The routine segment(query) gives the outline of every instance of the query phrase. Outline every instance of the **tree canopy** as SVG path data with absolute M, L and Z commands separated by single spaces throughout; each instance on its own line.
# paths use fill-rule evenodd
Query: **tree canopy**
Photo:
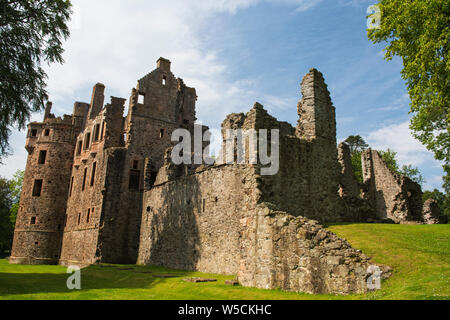
M 48 96 L 46 89 L 46 80 L 47 76 L 42 67 L 43 63 L 63 63 L 62 52 L 63 54 L 62 41 L 69 36 L 68 22 L 71 14 L 71 4 L 69 0 L 2 0 L 0 4 L 0 157 L 8 152 L 9 148 L 8 141 L 11 127 L 24 128 L 32 112 L 41 111 Z
M 444 178 L 444 187 L 448 194 L 450 185 L 450 167 L 449 163 L 450 149 L 450 84 L 449 80 L 450 66 L 448 58 L 450 31 L 450 0 L 380 0 L 378 4 L 379 13 L 381 17 L 379 26 L 368 29 L 368 38 L 374 43 L 386 43 L 385 52 L 385 59 L 390 60 L 395 56 L 402 57 L 403 63 L 402 78 L 405 80 L 411 101 L 411 108 L 412 118 L 410 127 L 415 137 L 434 153 L 436 159 L 444 161 L 444 170 L 447 174 Z

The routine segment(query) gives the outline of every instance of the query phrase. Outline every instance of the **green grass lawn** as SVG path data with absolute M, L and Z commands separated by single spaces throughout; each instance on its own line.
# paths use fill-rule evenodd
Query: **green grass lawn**
M 398 225 L 374 224 L 330 225 L 329 229 L 348 240 L 351 244 L 373 258 L 375 262 L 391 266 L 394 270 L 391 278 L 383 282 L 381 290 L 363 295 L 338 296 L 330 295 L 315 295 L 229 286 L 223 282 L 234 277 L 164 269 L 156 267 L 121 265 L 96 265 L 81 270 L 81 290 L 70 291 L 66 287 L 67 274 L 65 268 L 60 266 L 37 266 L 9 265 L 6 259 L 0 260 L 0 299 L 183 299 L 303 299 L 450 299 L 450 225 Z M 208 283 L 191 283 L 181 280 L 188 277 L 201 277 L 216 278 L 218 282 Z M 169 274 L 175 277 L 163 278 L 157 276 Z

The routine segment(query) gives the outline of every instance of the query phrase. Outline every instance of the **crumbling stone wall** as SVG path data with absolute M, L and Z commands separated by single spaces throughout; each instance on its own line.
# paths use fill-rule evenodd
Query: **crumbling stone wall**
M 365 186 L 360 185 L 356 179 L 352 163 L 350 149 L 346 143 L 341 143 L 338 147 L 338 160 L 341 166 L 341 172 L 339 182 L 339 194 L 342 199 L 345 206 L 345 214 L 344 221 L 365 222 L 371 219 L 376 219 L 375 213 L 368 200 L 363 198 L 362 196 Z
M 410 221 L 422 221 L 422 192 L 420 186 L 407 177 L 398 174 L 389 169 L 387 165 L 376 150 L 369 149 L 362 152 L 362 163 L 364 184 L 366 185 L 367 193 L 365 197 L 370 203 L 375 210 L 376 216 L 380 219 L 390 219 L 398 223 Z
M 279 288 L 286 290 L 313 293 L 333 293 L 337 294 L 362 293 L 367 291 L 367 278 L 371 275 L 367 272 L 370 265 L 369 258 L 359 251 L 352 248 L 345 239 L 339 239 L 336 235 L 320 226 L 317 221 L 308 219 L 304 217 L 295 217 L 279 210 L 271 204 L 261 203 L 254 212 L 250 212 L 242 221 L 241 250 L 242 256 L 238 276 L 241 285 L 268 289 Z
M 446 224 L 448 221 L 448 217 L 444 215 L 441 215 L 441 211 L 436 200 L 432 199 L 427 199 L 429 200 L 426 200 L 423 206 L 423 211 L 422 211 L 424 223 L 427 224 Z

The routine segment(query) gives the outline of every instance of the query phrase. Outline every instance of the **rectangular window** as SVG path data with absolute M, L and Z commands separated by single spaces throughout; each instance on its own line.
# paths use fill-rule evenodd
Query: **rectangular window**
M 73 188 L 74 177 L 72 175 L 69 189 L 69 197 L 71 197 Z
M 88 150 L 90 146 L 91 134 L 91 133 L 87 133 L 85 139 L 84 147 L 85 151 L 87 148 Z
M 97 124 L 95 126 L 94 133 L 95 131 L 94 137 L 94 141 L 98 141 L 100 138 L 100 126 L 101 125 Z
M 41 195 L 42 188 L 43 182 L 43 180 L 35 180 L 34 183 L 32 194 L 32 196 L 36 197 L 40 197 Z
M 206 206 L 206 201 L 204 198 L 202 201 L 202 212 L 205 212 Z
M 35 225 L 36 223 L 36 217 L 31 217 L 31 223 L 30 221 L 31 225 Z
M 129 183 L 129 189 L 139 190 L 140 171 L 138 170 L 130 170 Z
M 86 222 L 87 223 L 89 223 L 90 219 L 90 208 L 89 208 L 87 213 Z
M 162 81 L 162 85 L 164 85 L 165 86 L 167 82 L 167 80 L 166 76 L 163 76 Z
M 32 129 L 31 132 L 31 137 L 36 137 L 37 135 L 37 129 Z
M 46 160 L 47 152 L 46 150 L 41 150 L 39 153 L 38 164 L 45 164 Z
M 163 138 L 164 136 L 164 129 L 160 129 L 160 138 Z
M 133 160 L 133 163 L 132 168 L 134 169 L 138 169 L 138 160 Z
M 82 150 L 82 141 L 78 141 L 78 143 L 76 155 L 80 155 Z
M 78 216 L 78 226 L 81 222 L 81 213 L 79 213 Z
M 144 95 L 143 94 L 139 94 L 138 97 L 138 104 L 144 104 Z
M 93 165 L 91 174 L 91 178 L 90 185 L 91 187 L 94 186 L 95 181 L 96 167 L 96 162 L 94 162 Z
M 102 122 L 101 136 L 101 140 L 103 140 L 105 131 L 105 121 Z
M 44 136 L 49 136 L 50 134 L 50 129 L 45 129 L 44 134 Z
M 84 173 L 82 185 L 82 191 L 86 190 L 85 189 L 86 181 L 87 172 L 87 168 L 85 168 L 84 171 Z

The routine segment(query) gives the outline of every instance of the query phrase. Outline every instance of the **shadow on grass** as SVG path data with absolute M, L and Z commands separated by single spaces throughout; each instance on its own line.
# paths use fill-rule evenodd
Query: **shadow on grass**
M 168 270 L 161 268 L 153 268 L 131 265 L 129 266 L 91 266 L 81 270 L 81 284 L 82 290 L 68 290 L 66 283 L 71 274 L 65 273 L 10 273 L 0 272 L 0 296 L 43 293 L 62 293 L 81 292 L 85 290 L 102 289 L 137 289 L 144 288 L 149 289 L 161 282 L 165 282 L 172 278 L 181 278 L 189 276 L 189 272 Z

